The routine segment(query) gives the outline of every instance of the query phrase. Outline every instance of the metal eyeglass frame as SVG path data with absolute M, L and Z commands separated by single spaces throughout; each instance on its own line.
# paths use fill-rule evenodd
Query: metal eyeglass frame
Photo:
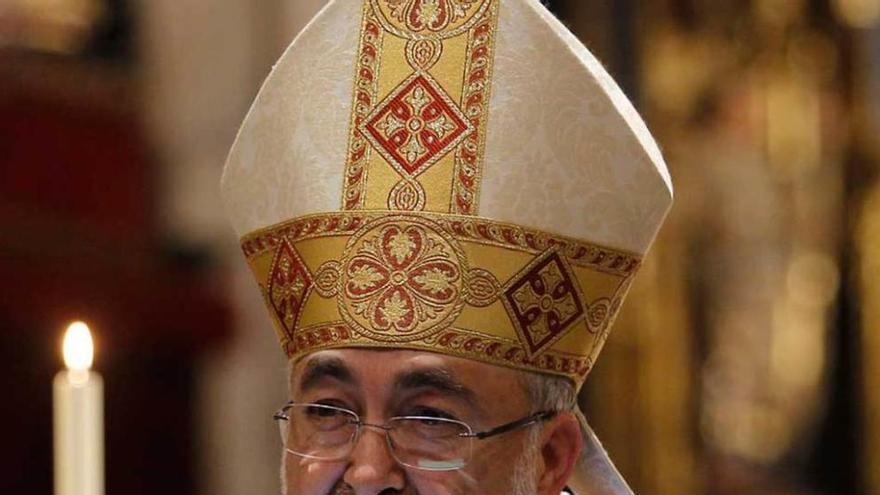
M 352 446 L 356 443 L 364 426 L 384 431 L 390 452 L 397 462 L 404 466 L 427 471 L 449 471 L 463 468 L 467 463 L 453 467 L 441 467 L 429 468 L 409 464 L 400 460 L 397 456 L 388 433 L 394 428 L 388 423 L 398 420 L 420 420 L 443 421 L 460 424 L 465 427 L 468 433 L 461 433 L 459 437 L 479 440 L 483 440 L 530 426 L 550 419 L 557 415 L 560 411 L 540 411 L 513 421 L 479 432 L 474 432 L 470 425 L 461 421 L 442 418 L 422 416 L 402 416 L 390 418 L 388 422 L 382 425 L 363 422 L 358 414 L 348 409 L 324 404 L 308 403 L 298 403 L 290 401 L 273 415 L 274 421 L 290 421 L 288 411 L 294 406 L 316 406 L 323 409 L 329 409 L 347 413 L 357 419 L 354 425 L 356 429 L 351 441 Z M 325 459 L 295 452 L 285 446 L 285 451 L 300 457 L 314 459 L 320 461 L 333 461 L 342 459 Z

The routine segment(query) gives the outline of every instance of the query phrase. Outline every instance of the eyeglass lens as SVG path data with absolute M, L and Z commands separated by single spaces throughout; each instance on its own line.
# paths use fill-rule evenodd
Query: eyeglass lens
M 465 423 L 442 418 L 424 417 L 401 417 L 392 419 L 384 426 L 362 425 L 385 430 L 390 451 L 397 461 L 406 466 L 422 470 L 443 471 L 459 469 L 465 466 L 471 452 L 471 430 Z M 285 448 L 293 454 L 310 459 L 336 461 L 344 459 L 352 453 L 362 426 L 357 415 L 345 409 L 319 404 L 292 404 L 286 410 L 286 419 L 279 420 Z

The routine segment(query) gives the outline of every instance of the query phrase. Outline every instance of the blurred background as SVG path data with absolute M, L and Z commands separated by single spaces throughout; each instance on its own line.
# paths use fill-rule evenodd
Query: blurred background
M 880 495 L 880 175 L 880 0 L 556 0 L 545 3 L 597 54 L 643 114 L 664 150 L 676 184 L 676 206 L 584 391 L 585 409 L 621 469 L 638 493 L 662 495 L 742 494 Z M 105 377 L 108 494 L 278 494 L 279 443 L 271 415 L 285 400 L 285 363 L 219 201 L 218 176 L 235 133 L 264 76 L 295 34 L 324 2 L 318 0 L 0 0 L 0 331 L 0 358 L 6 391 L 1 407 L 0 494 L 50 494 L 52 489 L 51 378 L 61 366 L 60 335 L 70 320 L 85 319 L 96 333 L 96 367 Z

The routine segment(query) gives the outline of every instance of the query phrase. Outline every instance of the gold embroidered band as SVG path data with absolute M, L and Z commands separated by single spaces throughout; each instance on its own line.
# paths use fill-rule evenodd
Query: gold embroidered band
M 388 209 L 398 211 L 426 211 L 476 214 L 479 194 L 498 12 L 498 0 L 364 0 L 363 18 L 357 61 L 342 209 Z
M 636 255 L 473 216 L 385 211 L 345 211 L 301 217 L 251 234 L 242 239 L 242 248 L 255 275 L 273 318 L 284 350 L 292 360 L 317 350 L 341 347 L 376 347 L 427 350 L 516 368 L 568 376 L 580 385 L 590 370 L 641 261 Z

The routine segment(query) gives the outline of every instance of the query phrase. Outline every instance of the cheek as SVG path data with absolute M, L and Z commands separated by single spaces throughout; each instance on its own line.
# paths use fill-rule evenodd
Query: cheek
M 482 443 L 479 448 L 475 449 L 469 468 L 469 473 L 476 481 L 486 495 L 509 495 L 511 492 L 513 476 L 516 464 L 523 452 L 523 447 L 514 434 L 508 438 L 498 438 L 493 442 Z
M 409 482 L 419 495 L 510 495 L 509 486 L 509 479 L 513 469 L 505 469 L 503 463 L 496 467 L 480 465 L 472 461 L 468 468 L 458 471 L 433 473 L 427 472 L 410 473 L 408 478 Z
M 459 471 L 444 473 L 435 473 L 425 472 L 411 473 L 408 477 L 408 481 L 419 495 L 459 495 L 482 494 L 487 493 L 479 488 L 481 488 L 472 475 L 465 471 Z
M 434 472 L 410 471 L 408 475 L 409 482 L 419 495 L 510 495 L 512 492 L 515 467 L 523 453 L 525 439 L 519 434 L 514 433 L 505 438 L 496 439 L 476 445 L 471 459 L 466 469 L 448 472 Z
M 287 488 L 287 495 L 326 495 L 330 493 L 334 485 L 343 478 L 345 464 L 341 463 L 316 462 L 287 455 L 285 461 L 285 477 Z

